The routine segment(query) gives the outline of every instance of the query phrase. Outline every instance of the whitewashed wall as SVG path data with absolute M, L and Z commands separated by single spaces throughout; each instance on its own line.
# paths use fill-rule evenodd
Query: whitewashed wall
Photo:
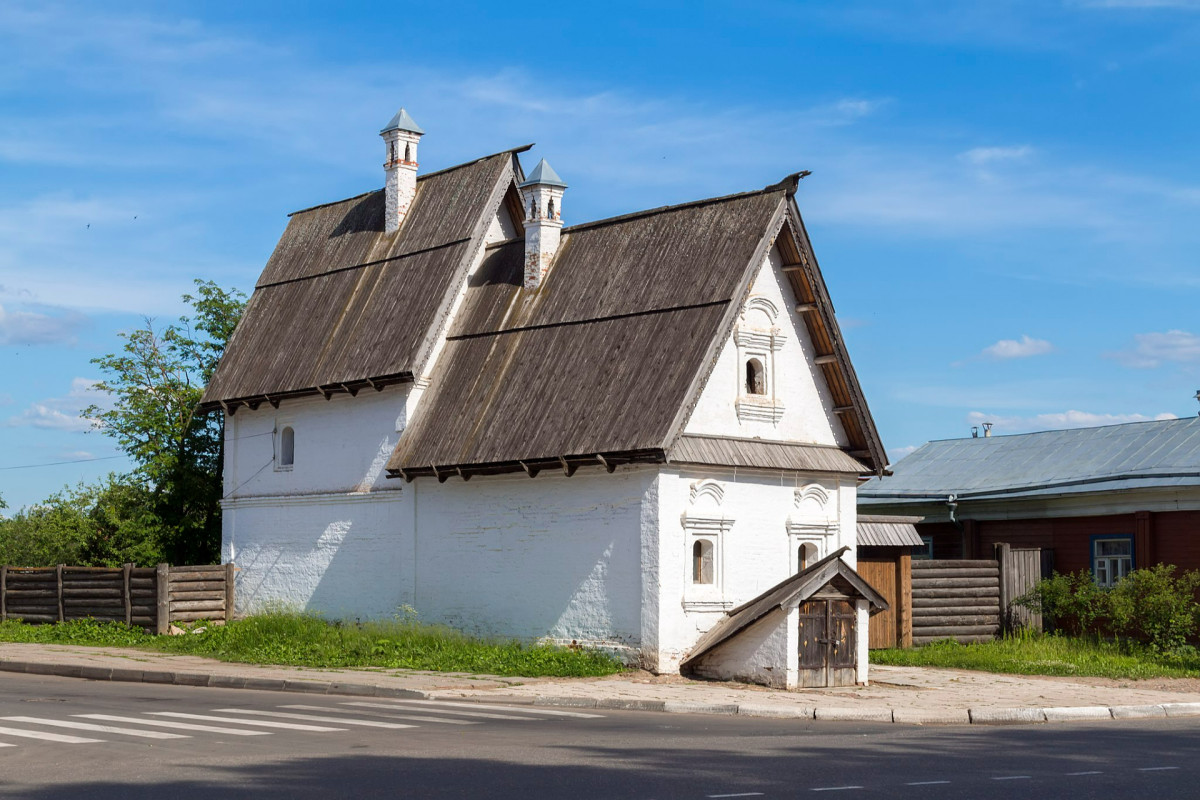
M 852 565 L 855 542 L 854 479 L 778 472 L 713 468 L 664 468 L 658 480 L 659 525 L 655 544 L 659 563 L 656 651 L 646 656 L 656 670 L 673 673 L 697 639 L 730 609 L 752 599 L 796 572 L 796 529 L 818 546 L 818 558 L 846 545 L 853 549 L 846 559 Z M 725 523 L 717 535 L 717 585 L 699 587 L 692 582 L 691 542 L 696 534 L 690 523 L 698 516 L 702 520 L 723 519 Z
M 775 609 L 731 639 L 714 648 L 692 664 L 692 671 L 702 677 L 724 680 L 736 680 L 780 688 L 790 688 L 796 685 L 795 674 L 789 675 L 788 660 L 797 661 L 795 639 L 789 632 L 793 626 L 789 625 L 789 613 L 782 609 Z
M 442 622 L 472 633 L 536 638 L 543 637 L 609 647 L 632 654 L 641 643 L 642 555 L 643 504 L 656 493 L 654 468 L 624 468 L 611 475 L 601 469 L 582 469 L 571 477 L 547 471 L 532 479 L 524 475 L 476 476 L 468 482 L 453 478 L 442 484 L 427 478 L 412 483 L 417 534 L 414 557 L 416 568 L 415 606 L 424 620 Z
M 781 268 L 782 262 L 777 248 L 772 248 L 755 278 L 745 310 L 738 322 L 739 329 L 754 332 L 768 331 L 773 327 L 779 331 L 779 348 L 767 356 L 768 380 L 772 395 L 781 407 L 776 421 L 739 417 L 735 404 L 745 396 L 745 356 L 750 348 L 737 346 L 736 335 L 726 342 L 685 427 L 685 432 L 794 441 L 810 443 L 845 446 L 848 440 L 832 409 L 834 404 L 817 366 L 812 361 L 815 353 L 806 328 L 795 309 L 796 300 Z M 773 322 L 768 318 L 771 307 L 778 315 Z

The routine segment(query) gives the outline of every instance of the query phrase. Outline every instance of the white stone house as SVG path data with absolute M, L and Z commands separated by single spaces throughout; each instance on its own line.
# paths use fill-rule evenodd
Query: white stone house
M 223 558 L 237 562 L 239 612 L 278 603 L 344 618 L 385 617 L 408 605 L 422 618 L 480 634 L 540 638 L 613 648 L 652 670 L 675 671 L 699 637 L 728 611 L 841 546 L 853 565 L 857 481 L 884 468 L 885 454 L 850 361 L 794 198 L 800 174 L 764 189 L 563 227 L 565 185 L 544 160 L 526 177 L 515 149 L 434 173 L 419 174 L 416 153 L 422 132 L 403 110 L 384 129 L 386 189 L 293 213 L 201 403 L 226 415 Z

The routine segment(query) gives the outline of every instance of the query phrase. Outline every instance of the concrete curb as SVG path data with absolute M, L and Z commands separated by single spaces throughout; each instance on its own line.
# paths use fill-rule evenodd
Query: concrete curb
M 539 695 L 532 698 L 495 694 L 483 696 L 462 696 L 451 690 L 429 691 L 336 681 L 265 678 L 210 673 L 99 667 L 0 659 L 0 671 L 92 680 L 346 696 L 404 699 L 431 699 L 574 708 L 605 709 L 826 721 L 882 722 L 911 725 L 994 725 L 1200 716 L 1200 703 L 1170 703 L 1136 706 L 1093 706 L 1037 708 L 925 709 L 861 707 L 812 707 L 775 704 L 739 704 L 609 697 L 603 698 Z

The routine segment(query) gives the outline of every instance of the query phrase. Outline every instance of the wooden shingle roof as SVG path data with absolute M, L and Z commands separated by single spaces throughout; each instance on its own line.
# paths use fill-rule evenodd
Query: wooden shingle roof
M 258 282 L 244 314 L 201 401 L 201 408 L 229 407 L 309 394 L 350 391 L 408 381 L 428 350 L 436 319 L 464 278 L 470 256 L 514 178 L 514 154 L 507 152 L 418 178 L 416 197 L 401 229 L 392 235 L 384 231 L 384 191 L 378 191 L 294 213 Z

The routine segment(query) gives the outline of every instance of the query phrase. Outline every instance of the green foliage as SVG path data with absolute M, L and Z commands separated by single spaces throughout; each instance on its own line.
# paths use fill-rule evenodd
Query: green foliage
M 117 566 L 129 562 L 147 567 L 161 560 L 157 544 L 156 521 L 147 509 L 148 492 L 144 486 L 112 476 L 93 486 L 81 484 L 73 489 L 67 488 L 51 496 L 46 502 L 20 511 L 11 518 L 0 519 L 0 563 L 27 566 L 47 566 L 61 563 L 97 566 Z
M 359 624 L 332 623 L 314 615 L 274 612 L 219 625 L 196 624 L 186 635 L 155 637 L 119 624 L 88 621 L 36 626 L 11 621 L 0 625 L 0 641 L 84 644 L 102 646 L 127 646 L 215 658 L 226 661 L 326 668 L 363 667 L 463 672 L 512 676 L 594 676 L 618 673 L 625 668 L 611 655 L 590 649 L 498 640 L 481 640 L 441 626 L 422 625 L 409 618 Z
M 1015 602 L 1042 613 L 1045 620 L 1058 630 L 1078 636 L 1089 635 L 1115 638 L 1126 637 L 1144 643 L 1153 651 L 1164 653 L 1180 651 L 1196 635 L 1200 612 L 1196 599 L 1200 584 L 1200 572 L 1188 571 L 1176 576 L 1175 566 L 1160 564 L 1152 568 L 1135 570 L 1110 589 L 1098 588 L 1087 570 L 1069 575 L 1056 575 L 1041 581 L 1026 595 Z
M 92 359 L 107 375 L 98 387 L 115 401 L 109 409 L 94 405 L 81 412 L 96 421 L 99 430 L 114 438 L 137 466 L 129 485 L 143 485 L 149 492 L 147 507 L 158 530 L 158 547 L 163 558 L 177 564 L 208 563 L 216 560 L 219 548 L 223 418 L 219 415 L 196 415 L 196 406 L 244 307 L 246 296 L 235 290 L 225 291 L 212 282 L 196 280 L 197 294 L 182 297 L 193 306 L 193 314 L 157 332 L 149 319 L 144 328 L 121 335 L 125 342 L 121 352 Z
M 984 643 L 962 644 L 948 640 L 913 649 L 871 650 L 869 659 L 875 664 L 966 669 L 1009 674 L 1106 677 L 1117 679 L 1141 679 L 1163 677 L 1200 677 L 1200 654 L 1190 648 L 1167 654 L 1132 641 L 1117 642 L 1057 635 L 1027 634 Z

